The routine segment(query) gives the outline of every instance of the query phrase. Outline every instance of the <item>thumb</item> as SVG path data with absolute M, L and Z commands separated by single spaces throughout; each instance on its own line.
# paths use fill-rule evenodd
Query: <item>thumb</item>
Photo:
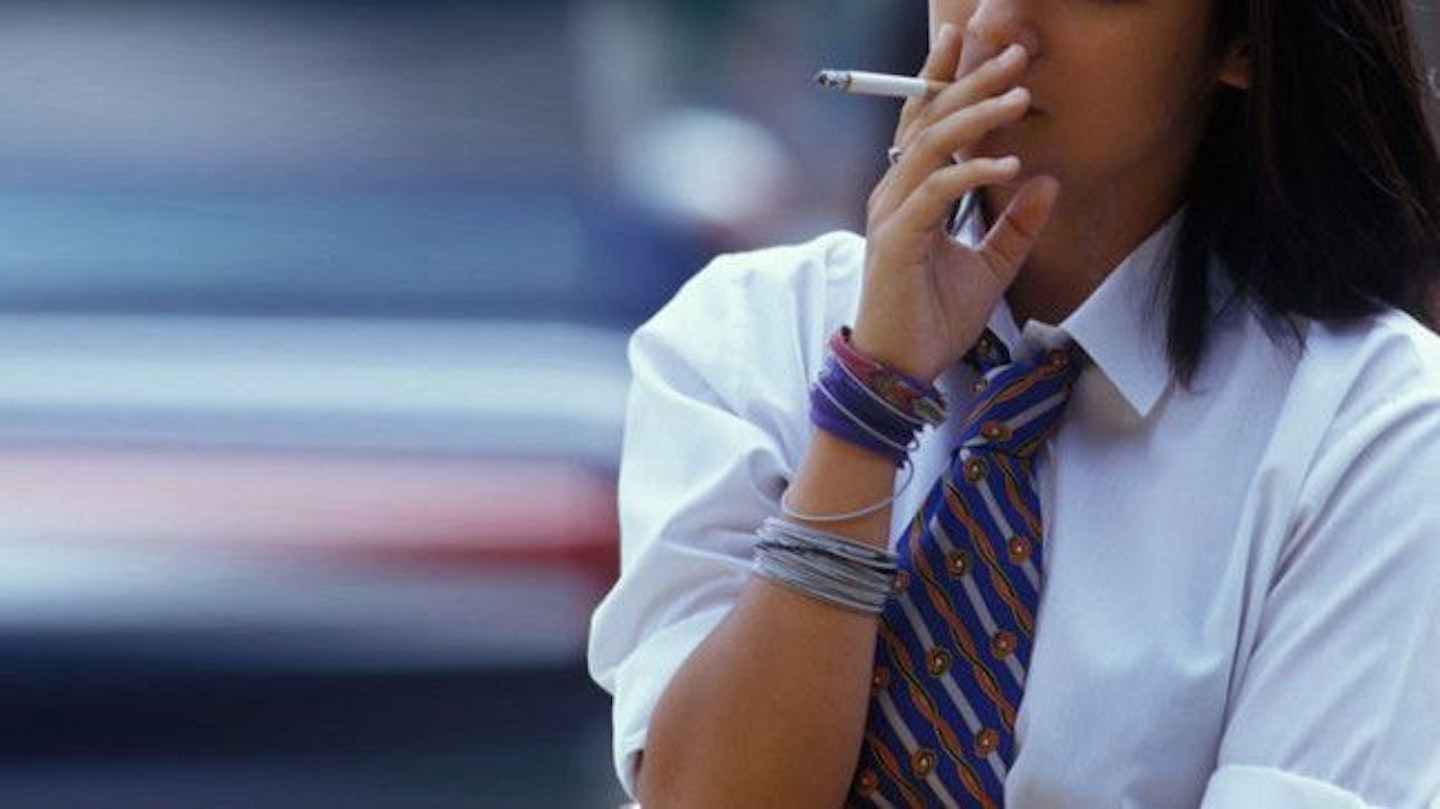
M 1060 191 L 1059 182 L 1053 177 L 1042 175 L 1031 178 L 1022 184 L 978 247 L 978 253 L 1003 285 L 1008 286 L 1028 256 L 1044 226 L 1048 223 Z

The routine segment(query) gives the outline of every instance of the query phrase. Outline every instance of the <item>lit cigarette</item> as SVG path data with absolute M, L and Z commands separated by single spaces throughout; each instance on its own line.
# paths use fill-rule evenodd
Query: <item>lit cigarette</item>
M 815 83 L 824 88 L 862 94 L 893 97 L 921 97 L 932 98 L 949 85 L 943 82 L 914 77 L 853 70 L 823 70 L 815 75 Z

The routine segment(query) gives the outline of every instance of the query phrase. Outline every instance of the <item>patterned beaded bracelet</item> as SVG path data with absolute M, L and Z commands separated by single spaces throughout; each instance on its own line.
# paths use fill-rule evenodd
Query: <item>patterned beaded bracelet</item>
M 915 435 L 923 426 L 897 413 L 894 408 L 882 402 L 843 368 L 833 353 L 827 359 L 810 392 L 812 424 L 844 441 L 884 456 L 897 466 L 903 465 L 917 444 Z
M 917 434 L 927 425 L 943 423 L 946 412 L 944 398 L 934 387 L 890 368 L 856 350 L 851 343 L 849 327 L 840 327 L 827 342 L 828 351 L 825 363 L 810 392 L 811 420 L 814 425 L 846 442 L 884 456 L 899 468 L 907 463 L 909 454 L 918 446 Z
M 831 335 L 827 344 L 832 354 L 849 373 L 868 391 L 905 418 L 933 426 L 943 423 L 947 414 L 947 404 L 943 395 L 933 385 L 888 367 L 856 350 L 851 341 L 851 328 L 843 326 Z

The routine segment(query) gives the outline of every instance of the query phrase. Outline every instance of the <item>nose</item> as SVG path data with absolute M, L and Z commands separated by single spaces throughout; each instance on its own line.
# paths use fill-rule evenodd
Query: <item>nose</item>
M 997 54 L 1012 43 L 1018 43 L 1025 47 L 1032 61 L 1039 55 L 1040 42 L 1036 29 L 1033 7 L 1038 0 L 978 0 L 965 25 L 965 41 L 960 75 L 965 73 Z

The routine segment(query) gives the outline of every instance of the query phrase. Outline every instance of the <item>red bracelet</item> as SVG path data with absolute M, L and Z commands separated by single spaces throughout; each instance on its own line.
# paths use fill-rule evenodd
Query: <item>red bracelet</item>
M 859 352 L 851 341 L 851 328 L 842 325 L 828 340 L 828 346 L 841 365 L 854 376 L 856 380 L 886 403 L 905 415 L 935 426 L 944 422 L 947 412 L 947 405 L 943 395 L 932 385 L 893 369 Z

